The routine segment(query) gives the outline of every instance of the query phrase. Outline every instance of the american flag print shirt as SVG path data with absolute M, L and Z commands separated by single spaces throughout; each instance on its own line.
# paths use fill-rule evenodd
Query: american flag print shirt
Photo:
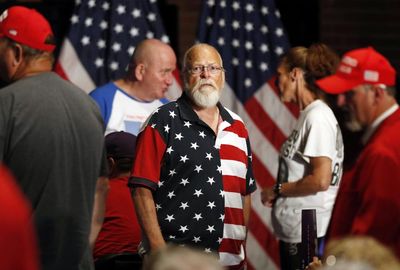
M 218 106 L 222 120 L 219 125 L 217 134 L 197 116 L 189 104 L 188 97 L 184 94 L 177 101 L 169 103 L 157 109 L 150 117 L 139 135 L 136 150 L 136 157 L 129 185 L 146 187 L 152 189 L 157 212 L 158 221 L 164 238 L 167 242 L 195 246 L 207 252 L 218 252 L 222 264 L 236 268 L 242 266 L 244 259 L 244 242 L 246 235 L 243 212 L 244 197 L 257 190 L 252 170 L 251 155 L 248 133 L 243 122 L 237 115 L 225 108 L 220 103 Z

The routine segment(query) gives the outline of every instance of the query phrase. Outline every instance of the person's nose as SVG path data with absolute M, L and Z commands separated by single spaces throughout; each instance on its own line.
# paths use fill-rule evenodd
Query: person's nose
M 208 67 L 207 66 L 203 66 L 203 68 L 201 74 L 200 73 L 201 78 L 208 78 L 212 75 L 211 74 Z
M 174 74 L 170 73 L 166 76 L 166 83 L 168 86 L 172 85 L 173 81 L 173 75 Z

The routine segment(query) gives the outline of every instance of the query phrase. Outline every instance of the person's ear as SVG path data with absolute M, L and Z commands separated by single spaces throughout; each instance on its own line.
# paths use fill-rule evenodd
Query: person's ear
M 15 66 L 19 66 L 23 61 L 24 56 L 23 53 L 23 49 L 21 45 L 19 44 L 14 44 L 12 50 L 13 50 L 14 58 L 12 62 L 12 65 Z
M 135 72 L 135 76 L 138 81 L 142 81 L 145 73 L 145 65 L 143 63 L 139 63 L 141 64 L 136 65 L 134 72 Z
M 114 169 L 116 162 L 114 159 L 115 158 L 109 157 L 107 159 L 108 163 L 109 171 L 110 175 Z
M 292 81 L 296 81 L 300 79 L 302 76 L 303 78 L 303 73 L 302 69 L 298 68 L 293 68 L 291 72 L 290 73 L 290 77 Z

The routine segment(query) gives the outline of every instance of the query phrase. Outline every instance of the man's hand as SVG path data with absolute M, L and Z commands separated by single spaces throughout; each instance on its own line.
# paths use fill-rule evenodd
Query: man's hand
M 265 188 L 261 193 L 261 200 L 263 204 L 269 207 L 272 207 L 275 200 L 277 196 L 276 195 L 274 191 L 274 187 L 268 187 L 270 188 Z

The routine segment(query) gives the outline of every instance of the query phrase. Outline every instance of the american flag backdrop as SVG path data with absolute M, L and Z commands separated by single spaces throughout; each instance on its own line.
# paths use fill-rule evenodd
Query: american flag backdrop
M 95 88 L 108 82 L 123 77 L 136 44 L 145 38 L 157 38 L 169 44 L 169 39 L 165 32 L 159 13 L 156 0 L 142 0 L 138 1 L 128 0 L 76 0 L 73 14 L 70 20 L 70 31 L 62 46 L 60 55 L 55 67 L 57 73 L 79 86 L 87 93 Z M 176 99 L 181 93 L 181 89 L 176 79 L 167 95 L 171 99 Z M 178 78 L 177 72 L 174 77 Z
M 288 48 L 289 44 L 284 32 L 279 13 L 274 4 L 274 0 L 250 0 L 232 1 L 203 0 L 198 33 L 198 41 L 211 44 L 216 47 L 221 54 L 226 72 L 226 83 L 222 100 L 223 104 L 237 113 L 242 117 L 248 129 L 253 153 L 253 168 L 259 189 L 253 195 L 250 221 L 246 247 L 249 269 L 279 269 L 279 259 L 278 242 L 272 233 L 270 215 L 271 209 L 262 205 L 260 199 L 260 190 L 267 185 L 273 185 L 278 169 L 278 156 L 280 147 L 285 139 L 290 134 L 298 114 L 297 109 L 286 105 L 281 102 L 274 84 L 274 78 L 279 58 Z

